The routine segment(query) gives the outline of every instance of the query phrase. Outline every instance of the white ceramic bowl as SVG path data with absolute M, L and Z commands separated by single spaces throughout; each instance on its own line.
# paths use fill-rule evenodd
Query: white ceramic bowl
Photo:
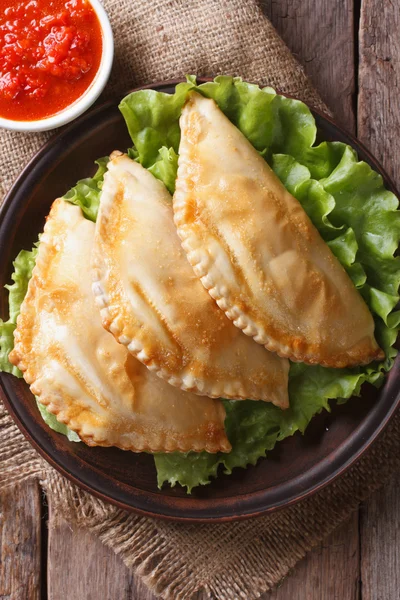
M 112 66 L 114 54 L 114 45 L 112 29 L 107 14 L 99 0 L 89 0 L 98 18 L 102 32 L 103 40 L 102 56 L 99 68 L 95 77 L 88 89 L 72 104 L 53 116 L 38 120 L 27 121 L 13 120 L 0 117 L 0 128 L 3 128 L 16 131 L 33 132 L 45 131 L 57 128 L 70 122 L 79 116 L 89 108 L 97 99 L 103 90 L 108 80 Z

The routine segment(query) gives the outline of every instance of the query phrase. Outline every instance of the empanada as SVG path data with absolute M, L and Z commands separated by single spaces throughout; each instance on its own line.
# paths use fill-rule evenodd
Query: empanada
M 200 397 L 174 388 L 154 375 L 139 362 L 102 327 L 100 316 L 92 291 L 90 259 L 96 225 L 83 217 L 81 209 L 62 200 L 56 200 L 49 215 L 39 248 L 37 260 L 15 331 L 15 347 L 9 357 L 11 362 L 22 370 L 25 379 L 40 402 L 63 423 L 78 433 L 81 439 L 89 445 L 116 446 L 126 450 L 159 452 L 205 450 L 209 452 L 230 451 L 230 445 L 224 430 L 225 411 L 221 401 Z
M 283 408 L 288 407 L 288 362 L 262 348 L 235 328 L 206 292 L 187 261 L 174 225 L 171 198 L 164 185 L 142 166 L 123 154 L 110 161 L 103 185 L 97 222 L 94 255 L 94 290 L 100 307 L 104 326 L 141 361 L 150 369 L 173 385 L 205 396 L 270 401 Z
M 287 191 L 265 161 L 244 136 L 219 109 L 214 101 L 193 92 L 182 112 L 178 175 L 173 203 L 176 226 L 188 259 L 204 286 L 235 325 L 268 349 L 293 360 L 333 367 L 342 367 L 363 364 L 385 356 L 374 339 L 374 321 L 366 305 L 345 271 L 313 225 L 298 201 Z

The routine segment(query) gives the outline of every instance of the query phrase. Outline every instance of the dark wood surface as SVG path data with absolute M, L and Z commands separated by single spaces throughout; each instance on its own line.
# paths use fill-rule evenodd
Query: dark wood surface
M 38 482 L 30 482 L 0 493 L 0 598 L 10 600 L 18 599 L 41 600 L 41 586 L 43 573 L 42 566 L 42 499 Z
M 394 0 L 263 0 L 265 11 L 297 57 L 335 115 L 338 122 L 352 131 L 370 148 L 399 186 L 400 182 L 400 107 L 398 96 L 400 85 L 400 3 Z M 117 557 L 94 537 L 81 530 L 72 530 L 66 522 L 55 522 L 50 506 L 48 514 L 48 533 L 44 521 L 47 515 L 38 486 L 34 484 L 23 484 L 7 492 L 0 492 L 0 600 L 62 599 L 87 600 L 102 598 L 112 600 L 156 600 L 133 576 Z M 400 477 L 361 506 L 359 511 L 304 559 L 278 589 L 263 596 L 263 600 L 394 600 L 399 599 L 400 555 L 400 503 L 398 495 Z

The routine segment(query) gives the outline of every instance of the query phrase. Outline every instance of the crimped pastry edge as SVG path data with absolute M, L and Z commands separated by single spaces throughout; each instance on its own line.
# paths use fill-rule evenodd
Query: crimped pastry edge
M 117 318 L 112 318 L 110 311 L 110 305 L 105 285 L 106 271 L 98 253 L 94 251 L 92 255 L 92 265 L 93 281 L 92 288 L 96 302 L 101 314 L 103 325 L 109 332 L 113 334 L 116 340 L 127 347 L 129 352 L 155 374 L 172 385 L 186 391 L 212 398 L 225 398 L 229 400 L 250 400 L 271 402 L 282 409 L 282 402 L 272 400 L 268 397 L 255 397 L 245 392 L 245 380 L 235 381 L 236 386 L 229 382 L 226 386 L 213 384 L 206 387 L 204 380 L 191 376 L 182 377 L 178 375 L 174 375 L 168 370 L 159 366 L 148 354 L 143 346 L 134 336 L 126 334 L 126 329 L 120 326 Z M 108 221 L 111 208 L 111 201 L 105 202 L 103 196 L 97 220 L 106 226 Z M 116 159 L 127 156 L 116 151 L 111 154 Z
M 257 343 L 281 357 L 289 359 L 294 362 L 303 362 L 310 365 L 320 365 L 326 367 L 339 368 L 365 365 L 376 359 L 382 358 L 382 351 L 378 344 L 375 350 L 370 352 L 365 360 L 349 359 L 348 352 L 335 357 L 332 361 L 317 357 L 314 351 L 308 351 L 304 349 L 305 344 L 301 345 L 303 351 L 301 355 L 291 346 L 279 344 L 258 324 L 239 308 L 236 304 L 231 301 L 227 288 L 216 283 L 216 278 L 218 274 L 197 239 L 186 225 L 185 211 L 187 196 L 191 194 L 186 182 L 191 179 L 191 174 L 190 164 L 184 153 L 180 152 L 179 157 L 175 192 L 173 198 L 174 220 L 182 246 L 186 253 L 188 260 L 204 287 L 230 320 L 246 335 L 250 337 Z M 180 120 L 182 130 L 188 118 L 187 114 L 183 110 Z M 182 147 L 182 138 L 181 140 L 180 151 Z
M 21 306 L 21 311 L 17 319 L 17 326 L 14 333 L 15 345 L 9 356 L 10 362 L 16 366 L 23 374 L 24 379 L 39 402 L 46 407 L 49 412 L 54 415 L 59 423 L 66 425 L 79 436 L 81 440 L 89 446 L 117 447 L 123 450 L 135 452 L 160 452 L 169 453 L 177 451 L 183 452 L 194 451 L 199 452 L 204 450 L 210 453 L 223 452 L 229 452 L 231 448 L 225 432 L 224 427 L 215 429 L 223 434 L 222 442 L 218 444 L 209 440 L 204 444 L 192 444 L 184 446 L 179 442 L 168 448 L 166 442 L 163 447 L 160 441 L 156 444 L 143 443 L 140 447 L 127 444 L 121 444 L 109 443 L 104 437 L 100 437 L 93 434 L 84 433 L 82 426 L 72 423 L 67 415 L 68 409 L 60 408 L 55 401 L 53 396 L 45 392 L 40 382 L 41 377 L 36 376 L 34 370 L 30 367 L 25 358 L 29 353 L 32 343 L 32 325 L 35 319 L 35 311 L 32 305 L 40 279 L 40 272 L 50 263 L 53 252 L 53 246 L 48 242 L 50 220 L 47 220 L 41 240 L 37 258 L 28 287 L 26 295 Z M 59 204 L 66 202 L 59 198 L 53 202 L 50 213 L 58 208 Z M 169 441 L 167 432 L 160 440 Z M 23 326 L 23 331 L 29 334 L 22 336 L 19 326 Z M 218 409 L 225 412 L 222 403 Z M 77 210 L 81 209 L 70 206 Z

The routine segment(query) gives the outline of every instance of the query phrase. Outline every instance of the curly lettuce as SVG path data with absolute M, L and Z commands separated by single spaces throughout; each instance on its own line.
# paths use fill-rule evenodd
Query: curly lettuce
M 330 399 L 342 403 L 352 396 L 359 396 L 364 381 L 379 388 L 396 355 L 394 346 L 400 325 L 400 311 L 395 310 L 399 300 L 400 257 L 394 256 L 400 240 L 400 214 L 396 197 L 384 188 L 382 178 L 364 162 L 359 161 L 354 150 L 341 142 L 325 142 L 315 145 L 317 131 L 311 111 L 302 102 L 280 96 L 270 88 L 260 88 L 236 78 L 221 76 L 210 82 L 197 86 L 195 77 L 190 76 L 185 83 L 179 84 L 172 95 L 149 90 L 142 90 L 129 95 L 119 104 L 133 143 L 129 155 L 151 171 L 173 194 L 175 186 L 180 136 L 179 118 L 188 94 L 194 89 L 206 96 L 214 99 L 226 115 L 242 132 L 267 161 L 285 186 L 299 201 L 366 301 L 375 319 L 377 338 L 386 355 L 385 361 L 351 369 L 334 369 L 291 363 L 289 382 L 290 409 L 283 411 L 268 403 L 249 401 L 224 401 L 227 415 L 225 425 L 233 450 L 228 454 L 189 453 L 157 454 L 155 460 L 159 487 L 165 482 L 184 485 L 189 492 L 198 485 L 209 483 L 211 478 L 216 476 L 220 468 L 230 474 L 235 467 L 253 465 L 279 442 L 297 431 L 304 433 L 312 417 L 323 410 L 330 410 Z M 10 287 L 10 320 L 0 324 L 0 370 L 20 374 L 7 362 L 8 352 L 13 348 L 13 333 L 19 308 L 26 291 L 36 255 L 22 251 L 15 261 L 14 285 Z M 107 162 L 107 158 L 98 160 L 98 171 L 92 178 L 82 180 L 63 198 L 80 206 L 87 218 L 96 221 L 100 193 Z M 50 427 L 67 435 L 76 435 L 64 428 L 41 406 L 43 417 Z
M 359 161 L 354 150 L 341 142 L 325 142 L 315 145 L 317 131 L 313 115 L 304 103 L 278 95 L 270 88 L 261 89 L 238 78 L 222 76 L 198 86 L 194 77 L 179 85 L 173 95 L 147 90 L 133 93 L 122 100 L 120 106 L 134 145 L 132 155 L 173 191 L 171 183 L 176 177 L 176 161 L 180 139 L 179 116 L 190 91 L 195 90 L 207 97 L 214 99 L 225 114 L 241 131 L 267 161 L 285 186 L 299 201 L 366 301 L 375 319 L 377 339 L 386 354 L 385 361 L 351 369 L 335 369 L 299 364 L 291 364 L 289 384 L 290 407 L 286 412 L 266 403 L 247 401 L 224 401 L 227 414 L 225 425 L 232 447 L 231 453 L 211 455 L 206 453 L 162 454 L 155 456 L 159 485 L 179 483 L 190 490 L 200 484 L 207 484 L 217 474 L 220 464 L 227 474 L 234 468 L 254 464 L 280 441 L 298 431 L 303 433 L 313 416 L 323 410 L 330 410 L 329 400 L 345 401 L 352 396 L 358 396 L 364 382 L 380 386 L 396 355 L 394 346 L 400 323 L 400 312 L 394 310 L 399 301 L 400 257 L 393 256 L 400 239 L 400 214 L 396 197 L 384 188 L 382 178 L 364 162 Z
M 70 441 L 75 442 L 79 442 L 81 441 L 77 433 L 68 428 L 65 424 L 61 423 L 57 420 L 56 416 L 48 411 L 46 407 L 37 400 L 37 405 L 42 418 L 49 427 L 53 430 L 66 436 Z
M 9 293 L 9 318 L 6 322 L 0 319 L 0 371 L 10 373 L 17 377 L 22 377 L 22 374 L 17 367 L 8 362 L 8 356 L 14 345 L 14 332 L 21 305 L 27 291 L 29 281 L 31 277 L 37 254 L 37 245 L 30 251 L 22 250 L 17 256 L 13 263 L 14 271 L 11 276 L 13 284 L 5 286 Z
M 96 221 L 104 175 L 107 170 L 107 165 L 110 157 L 106 156 L 95 161 L 98 167 L 96 172 L 92 177 L 79 180 L 76 185 L 63 196 L 63 199 L 80 207 L 85 217 L 94 222 Z

